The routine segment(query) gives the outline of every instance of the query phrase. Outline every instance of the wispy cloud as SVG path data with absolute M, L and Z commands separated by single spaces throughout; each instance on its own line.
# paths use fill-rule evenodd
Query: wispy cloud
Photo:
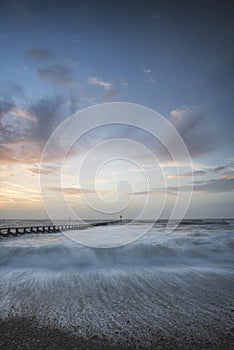
M 206 181 L 195 181 L 193 187 L 193 191 L 197 191 L 213 193 L 222 192 L 229 192 L 234 190 L 234 179 L 225 178 L 221 178 L 219 179 L 213 179 Z M 186 187 L 184 187 L 184 190 L 186 190 Z
M 8 114 L 12 114 L 10 115 L 17 117 L 21 117 L 28 120 L 32 121 L 36 121 L 36 119 L 35 115 L 31 114 L 27 109 L 27 108 L 19 106 L 20 107 L 16 107 L 12 108 L 9 112 L 8 110 Z
M 183 178 L 194 176 L 195 177 L 199 177 L 207 175 L 216 175 L 216 174 L 221 177 L 226 177 L 226 178 L 230 177 L 231 178 L 233 176 L 234 172 L 234 161 L 231 160 L 217 167 L 209 167 L 205 169 L 199 170 L 195 170 L 191 172 L 184 173 L 177 175 L 168 175 L 167 177 L 168 179 Z
M 105 100 L 110 101 L 117 96 L 125 91 L 128 86 L 128 83 L 123 79 L 119 79 L 112 83 L 112 88 L 104 93 L 103 98 Z
M 193 110 L 189 107 L 185 105 L 181 107 L 170 111 L 170 116 L 171 116 L 170 120 L 176 127 L 177 122 L 181 119 L 188 117 L 192 111 Z
M 26 107 L 22 106 L 16 106 L 15 103 L 2 100 L 4 101 L 0 101 L 0 121 L 2 121 L 2 118 L 5 117 L 10 116 L 17 117 L 21 117 L 28 120 L 35 121 L 36 119 L 34 115 L 30 114 Z
M 86 195 L 92 195 L 107 194 L 115 192 L 114 190 L 92 190 L 83 188 L 79 188 L 61 187 L 62 188 L 54 187 L 48 187 L 48 191 L 54 192 L 57 193 L 61 193 L 61 192 L 67 195 L 76 196 L 81 197 L 79 196 Z
M 152 70 L 148 68 L 145 68 L 143 71 L 144 74 L 147 82 L 152 83 L 156 82 L 155 81 L 155 79 L 152 74 Z
M 36 204 L 41 203 L 41 195 L 39 189 L 31 187 L 30 185 L 26 186 L 25 185 L 7 181 L 2 181 L 0 184 L 0 208 L 10 208 L 14 209 L 18 207 L 19 205 L 23 207 L 31 207 L 34 203 Z
M 40 168 L 40 166 L 35 166 L 31 168 L 28 168 L 28 170 L 30 170 L 32 174 L 37 175 L 41 174 L 46 175 L 56 175 L 60 173 L 61 171 L 61 169 L 60 168 L 56 166 L 48 165 L 43 164 Z
M 104 90 L 104 94 L 101 96 L 102 100 L 107 101 L 113 101 L 116 97 L 125 92 L 127 87 L 128 87 L 128 83 L 123 79 L 122 78 L 111 82 L 95 76 L 92 76 L 88 77 L 87 81 L 90 86 L 94 86 L 98 87 L 103 90 Z
M 127 195 L 132 196 L 130 195 L 137 196 L 154 195 L 165 195 L 165 194 L 174 196 L 177 195 L 178 190 L 173 190 L 175 189 L 170 190 L 167 188 L 154 188 L 147 191 L 139 191 L 131 193 L 124 193 Z
M 232 178 L 220 178 L 218 179 L 213 179 L 205 181 L 195 181 L 193 185 L 193 192 L 212 193 L 218 193 L 234 191 L 234 179 Z M 131 194 L 133 195 L 151 195 L 168 194 L 172 194 L 170 195 L 176 194 L 180 192 L 186 192 L 191 191 L 191 186 L 185 185 L 179 187 L 177 186 L 168 186 L 160 188 L 153 188 L 148 190 L 150 191 L 145 191 L 135 192 Z
M 97 86 L 103 88 L 105 90 L 111 90 L 113 86 L 111 82 L 103 80 L 104 79 L 93 76 L 88 77 L 88 81 L 87 79 L 89 85 L 93 86 Z

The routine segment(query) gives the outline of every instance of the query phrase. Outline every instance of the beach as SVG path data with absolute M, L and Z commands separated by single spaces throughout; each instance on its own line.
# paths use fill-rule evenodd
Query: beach
M 104 249 L 99 249 L 82 246 L 68 239 L 62 233 L 42 234 L 33 234 L 1 239 L 0 294 L 0 328 L 1 332 L 0 349 L 193 349 L 231 349 L 233 345 L 234 310 L 233 305 L 233 222 L 214 222 L 194 222 L 181 225 L 175 232 L 168 234 L 163 233 L 164 224 L 155 226 L 148 234 L 135 242 L 124 247 Z M 96 228 L 87 230 L 87 235 L 92 235 Z M 132 225 L 132 231 L 139 228 Z M 105 229 L 112 230 L 111 226 Z
M 221 349 L 228 350 L 233 348 L 233 335 L 229 333 L 219 335 L 215 342 L 196 338 L 196 337 L 187 338 L 186 336 L 179 339 L 177 335 L 167 337 L 159 332 L 152 335 L 151 344 L 146 345 L 142 340 L 130 338 L 117 342 L 108 340 L 104 337 L 92 336 L 88 339 L 84 339 L 70 332 L 47 327 L 41 327 L 31 320 L 15 318 L 17 319 L 3 320 L 0 321 L 1 336 L 0 343 L 1 349 L 16 350 L 20 349 L 33 350 L 43 349 L 54 350 L 58 350 L 95 349 L 93 350 L 110 349 L 116 350 L 125 349 L 185 349 Z

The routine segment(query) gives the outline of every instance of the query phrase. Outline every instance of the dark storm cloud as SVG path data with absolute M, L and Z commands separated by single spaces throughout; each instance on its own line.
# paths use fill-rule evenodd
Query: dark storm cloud
M 71 68 L 64 65 L 58 64 L 60 65 L 56 65 L 45 68 L 42 68 L 38 69 L 37 73 L 39 78 L 43 81 L 47 82 L 58 87 L 65 87 L 69 86 L 74 83 L 74 75 L 75 71 Z
M 54 57 L 53 53 L 48 49 L 46 48 L 31 48 L 25 53 L 25 57 L 28 59 L 41 61 L 48 60 Z

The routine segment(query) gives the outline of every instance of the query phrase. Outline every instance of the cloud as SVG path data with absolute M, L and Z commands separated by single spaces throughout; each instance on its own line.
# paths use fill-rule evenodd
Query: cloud
M 176 123 L 179 122 L 177 121 L 183 118 L 188 116 L 191 111 L 192 113 L 192 110 L 188 107 L 184 105 L 184 106 L 181 107 L 177 109 L 172 110 L 170 113 L 171 118 L 170 120 L 176 127 Z
M 193 186 L 193 191 L 199 191 L 212 193 L 223 192 L 229 192 L 234 190 L 234 179 L 225 178 L 221 178 L 219 179 L 213 179 L 206 181 L 196 181 Z
M 213 169 L 213 172 L 219 172 L 227 169 L 228 167 L 229 169 L 229 165 L 225 164 L 227 165 L 222 165 L 217 167 Z
M 120 91 L 128 87 L 128 83 L 123 79 L 119 79 L 115 80 L 112 84 L 112 89 L 116 89 L 116 90 Z
M 229 173 L 221 175 L 221 178 L 226 179 L 234 179 L 234 172 L 230 173 Z
M 156 82 L 155 81 L 155 80 L 152 75 L 152 70 L 147 68 L 148 69 L 144 69 L 143 72 L 145 76 L 147 82 L 152 83 Z
M 162 161 L 171 160 L 167 150 L 160 142 L 160 141 L 144 130 L 139 128 L 132 125 L 111 124 L 109 125 L 103 125 L 94 129 L 90 131 L 86 134 L 78 141 L 80 145 L 82 141 L 82 145 L 85 150 L 89 149 L 100 143 L 100 142 L 119 138 L 130 139 L 139 143 L 143 145 L 147 148 L 153 153 L 157 155 L 158 159 Z M 138 153 L 135 148 L 130 150 L 132 158 L 138 161 L 139 160 L 145 160 L 148 156 L 152 162 L 152 154 L 143 151 Z M 119 144 L 117 148 L 123 152 L 125 151 L 125 146 L 124 142 Z M 109 151 L 112 152 L 111 148 Z
M 14 103 L 10 102 L 11 101 L 0 100 L 0 121 L 3 116 L 7 115 L 9 111 L 13 109 L 15 107 Z
M 80 99 L 76 96 L 65 96 L 47 97 L 38 100 L 27 106 L 23 106 L 17 105 L 13 102 L 5 100 L 0 100 L 0 161 L 3 165 L 4 162 L 11 163 L 19 163 L 32 164 L 40 161 L 42 151 L 45 144 L 51 134 L 60 122 L 70 115 L 74 106 L 75 102 Z M 50 158 L 54 160 L 59 159 L 62 150 L 59 142 Z
M 54 187 L 50 187 L 49 186 L 48 191 L 60 193 L 62 192 L 63 193 L 69 195 L 79 196 L 79 197 L 86 194 L 87 195 L 92 194 L 90 195 L 95 194 L 95 195 L 102 194 L 112 193 L 115 191 L 111 190 L 99 190 L 99 191 L 87 189 L 79 188 L 74 188 L 66 187 L 62 188 Z
M 213 179 L 205 181 L 195 181 L 193 185 L 193 192 L 220 193 L 225 192 L 229 192 L 234 191 L 234 178 L 220 178 L 218 179 Z M 186 185 L 178 187 L 179 186 L 169 186 L 162 188 L 153 188 L 148 191 L 134 192 L 133 195 L 147 195 L 170 194 L 176 194 L 180 192 L 187 192 L 191 190 L 191 186 Z
M 25 57 L 28 59 L 32 60 L 43 61 L 48 60 L 54 57 L 53 53 L 48 49 L 46 48 L 31 48 L 25 53 Z
M 96 77 L 94 76 L 90 76 L 87 81 L 90 86 L 96 86 L 104 90 L 105 92 L 103 96 L 101 97 L 105 100 L 109 101 L 111 100 L 124 91 L 128 85 L 128 83 L 123 79 L 117 79 L 116 81 L 112 82 L 106 81 L 101 78 Z
M 196 170 L 198 171 L 194 171 L 185 173 L 178 175 L 168 175 L 167 178 L 169 179 L 184 178 L 194 176 L 203 176 L 207 175 L 207 171 L 203 170 Z
M 191 155 L 195 157 L 204 154 L 212 152 L 217 149 L 229 143 L 233 143 L 233 138 L 231 134 L 229 129 L 225 123 L 219 123 L 216 119 L 215 123 L 213 117 L 208 110 L 196 108 L 191 108 L 187 106 L 182 106 L 182 107 L 175 109 L 170 112 L 170 116 L 169 120 L 175 127 L 184 141 Z
M 34 141 L 29 141 L 25 140 L 21 139 L 23 140 L 15 140 L 13 141 L 0 146 L 0 163 L 3 164 L 34 164 L 34 163 L 39 161 L 41 156 L 41 152 L 38 146 Z
M 4 117 L 6 117 L 10 115 L 16 117 L 21 117 L 25 119 L 33 121 L 34 119 L 35 121 L 35 116 L 30 114 L 28 110 L 23 106 L 16 106 L 15 103 L 7 101 L 2 101 L 4 100 L 0 101 L 0 120 Z
M 233 179 L 234 177 L 234 160 L 229 160 L 227 163 L 217 167 L 213 169 L 213 172 L 214 174 L 219 173 L 221 178 L 226 179 Z
M 221 165 L 217 167 L 212 167 L 201 170 L 196 170 L 191 172 L 183 173 L 179 175 L 172 175 L 166 176 L 169 178 L 167 179 L 184 178 L 192 176 L 202 176 L 216 174 L 220 175 L 227 178 L 232 176 L 234 173 L 234 162 L 232 159 L 224 164 Z
M 37 166 L 36 166 L 32 168 L 28 168 L 28 170 L 29 170 L 35 175 L 43 174 L 44 175 L 56 175 L 60 173 L 61 171 L 61 169 L 60 168 L 56 166 L 48 165 L 43 164 L 41 167 Z
M 9 114 L 16 117 L 21 117 L 27 120 L 34 121 L 36 120 L 36 117 L 32 114 L 30 114 L 28 110 L 26 108 L 22 107 L 13 107 L 9 112 L 8 110 L 8 114 Z
M 113 99 L 114 98 L 119 95 L 120 91 L 116 89 L 112 89 L 110 90 L 103 95 L 103 99 L 107 101 L 109 101 Z
M 33 126 L 31 130 L 33 138 L 39 142 L 41 141 L 43 142 L 47 140 L 55 128 L 60 122 L 62 118 L 62 108 L 65 103 L 65 98 L 58 96 L 51 98 L 44 98 L 37 101 L 29 107 L 29 112 L 33 114 L 36 118 L 36 122 Z
M 63 192 L 64 194 L 71 195 L 82 195 L 82 193 L 85 194 L 91 194 L 98 193 L 94 190 L 85 189 L 77 188 L 71 188 L 67 187 L 65 188 L 49 187 L 48 190 L 52 192 L 59 192 L 57 193 Z
M 189 176 L 188 177 L 192 175 L 195 176 L 203 176 L 207 174 L 207 171 L 203 170 L 195 170 L 197 171 L 193 171 L 191 175 L 191 173 L 187 173 L 183 175 L 185 176 Z
M 33 116 L 23 107 L 18 107 L 12 102 L 0 100 L 0 162 L 8 161 L 11 162 L 19 162 L 21 158 L 20 151 L 24 151 L 27 146 L 27 142 L 29 142 L 30 138 L 30 131 L 29 131 L 32 120 L 34 120 Z
M 95 77 L 96 76 L 91 76 L 87 78 L 89 79 L 87 80 L 89 85 L 93 86 L 97 86 L 103 88 L 105 90 L 110 90 L 113 86 L 111 85 L 113 84 L 107 81 L 104 81 L 103 79 Z
M 169 195 L 173 195 L 173 196 L 177 195 L 177 190 L 169 190 L 165 188 L 154 188 L 156 189 L 151 189 L 148 191 L 141 191 L 130 193 L 124 193 L 127 195 L 139 196 L 143 195 L 165 195 L 165 194 Z
M 110 90 L 106 91 L 104 95 L 103 94 L 103 99 L 109 101 L 111 100 L 120 94 L 127 88 L 128 84 L 124 79 L 119 79 L 112 83 L 112 86 Z
M 47 82 L 58 87 L 66 87 L 72 85 L 74 82 L 74 75 L 75 71 L 71 68 L 64 65 L 55 65 L 46 68 L 42 68 L 38 69 L 37 74 L 39 78 L 43 81 Z

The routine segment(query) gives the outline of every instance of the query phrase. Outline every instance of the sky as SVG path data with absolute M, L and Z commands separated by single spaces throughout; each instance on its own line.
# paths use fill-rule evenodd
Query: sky
M 149 196 L 151 207 L 146 218 L 155 217 L 164 202 L 162 217 L 168 217 L 175 201 L 178 190 L 178 178 L 181 182 L 181 201 L 193 184 L 193 197 L 186 216 L 195 218 L 212 217 L 230 218 L 234 216 L 234 137 L 233 96 L 234 86 L 233 66 L 234 58 L 234 31 L 233 8 L 228 1 L 147 1 L 90 1 L 57 1 L 1 0 L 0 5 L 0 213 L 0 218 L 47 218 L 48 213 L 43 203 L 43 196 L 49 197 L 58 218 L 68 218 L 59 202 L 61 190 L 75 213 L 83 217 L 104 217 L 109 208 L 111 217 L 121 214 L 126 217 L 136 217 Z M 47 141 L 56 128 L 76 112 L 95 105 L 113 102 L 121 102 L 138 104 L 157 111 L 179 132 L 191 156 L 192 168 L 181 159 L 175 167 L 163 145 L 148 133 L 135 127 L 117 124 L 101 126 L 89 131 L 72 145 L 65 159 L 62 179 L 60 165 L 62 154 L 59 144 L 54 147 L 54 156 L 41 165 L 41 157 Z M 40 186 L 40 172 L 45 184 L 42 194 Z M 59 177 L 62 186 L 54 186 Z M 114 156 L 113 162 L 107 160 Z M 130 196 L 132 201 L 128 206 Z

